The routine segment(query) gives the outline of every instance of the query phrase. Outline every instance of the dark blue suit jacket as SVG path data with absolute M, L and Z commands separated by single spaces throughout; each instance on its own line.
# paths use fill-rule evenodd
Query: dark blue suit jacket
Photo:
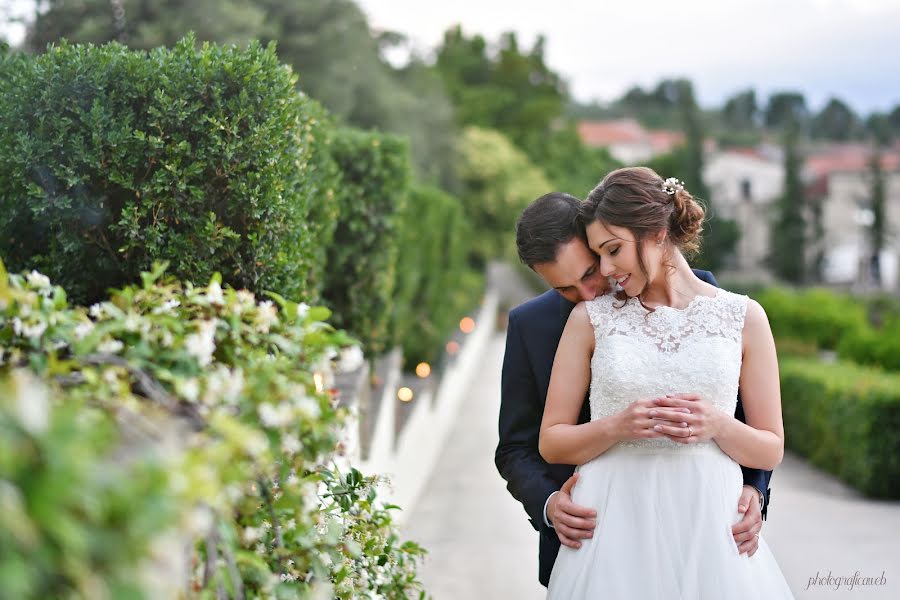
M 495 463 L 511 494 L 523 504 L 532 525 L 540 534 L 539 559 L 539 580 L 546 587 L 560 546 L 556 532 L 544 524 L 543 513 L 544 505 L 550 494 L 560 489 L 574 471 L 574 466 L 547 464 L 538 452 L 539 432 L 555 353 L 570 312 L 575 306 L 553 290 L 549 291 L 513 309 L 509 315 L 505 355 L 502 372 L 501 406 L 499 420 L 499 442 L 495 455 Z M 743 468 L 744 482 L 764 492 L 765 500 L 763 511 L 765 517 L 770 492 L 768 488 L 771 471 Z M 695 274 L 707 283 L 718 285 L 710 272 L 694 270 Z M 584 423 L 591 419 L 587 400 L 582 408 L 578 423 Z M 745 422 L 739 397 L 735 417 Z

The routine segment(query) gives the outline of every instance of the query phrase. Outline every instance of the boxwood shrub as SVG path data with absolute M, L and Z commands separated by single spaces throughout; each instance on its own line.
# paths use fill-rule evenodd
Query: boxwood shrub
M 252 290 L 270 289 L 294 298 L 315 298 L 321 286 L 324 252 L 334 225 L 336 172 L 328 147 L 330 126 L 320 105 L 295 89 L 296 77 L 278 61 L 274 48 L 253 43 L 245 49 L 207 44 L 198 49 L 190 36 L 173 47 L 136 52 L 116 43 L 100 46 L 62 44 L 32 58 L 14 54 L 0 61 L 5 83 L 0 84 L 0 253 L 11 270 L 38 269 L 63 286 L 75 301 L 86 303 L 103 298 L 107 289 L 136 281 L 141 270 L 150 270 L 155 260 L 168 260 L 172 276 L 203 282 L 219 271 L 226 283 Z
M 332 154 L 340 170 L 339 215 L 333 242 L 327 250 L 327 268 L 323 297 L 334 313 L 333 324 L 349 331 L 362 341 L 368 355 L 384 351 L 391 343 L 390 321 L 397 266 L 399 215 L 404 209 L 409 185 L 410 167 L 408 144 L 402 139 L 392 135 L 349 129 L 336 131 L 332 145 Z
M 813 464 L 837 476 L 869 496 L 896 499 L 900 498 L 900 375 L 885 373 L 879 370 L 842 362 L 831 364 L 808 358 L 785 357 L 780 360 L 783 413 L 787 446 L 805 457 Z

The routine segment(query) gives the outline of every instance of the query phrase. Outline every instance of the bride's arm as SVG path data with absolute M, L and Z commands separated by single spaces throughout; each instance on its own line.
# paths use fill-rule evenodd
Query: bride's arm
M 539 437 L 539 452 L 546 462 L 553 464 L 581 465 L 589 461 L 602 453 L 618 441 L 614 417 L 608 417 L 577 425 L 578 418 L 591 380 L 590 360 L 594 349 L 594 335 L 592 326 L 584 303 L 580 303 L 572 311 L 563 332 L 555 357 Z
M 740 464 L 752 468 L 771 470 L 781 462 L 784 454 L 784 439 L 778 366 L 775 345 L 768 319 L 762 307 L 754 300 L 749 299 L 743 332 L 743 358 L 740 379 L 741 396 L 747 424 L 725 414 L 713 438 L 723 451 Z

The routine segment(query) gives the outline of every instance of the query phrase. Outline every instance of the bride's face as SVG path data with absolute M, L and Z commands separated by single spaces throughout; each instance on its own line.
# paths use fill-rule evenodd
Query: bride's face
M 657 237 L 647 238 L 640 243 L 636 242 L 635 237 L 628 228 L 605 224 L 598 219 L 586 226 L 586 231 L 590 249 L 600 257 L 600 273 L 617 281 L 628 296 L 637 296 L 645 289 L 648 283 L 654 281 L 661 270 L 665 245 L 656 243 Z M 643 262 L 647 272 L 642 269 L 638 254 L 642 252 Z

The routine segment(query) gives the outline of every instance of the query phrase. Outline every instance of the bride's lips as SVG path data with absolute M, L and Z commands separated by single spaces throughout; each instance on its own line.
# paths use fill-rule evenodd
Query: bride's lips
M 630 279 L 631 275 L 629 273 L 628 275 L 623 278 L 625 279 L 622 279 L 618 276 L 614 277 L 614 279 L 618 284 L 619 286 L 624 288 L 624 287 L 628 282 Z

